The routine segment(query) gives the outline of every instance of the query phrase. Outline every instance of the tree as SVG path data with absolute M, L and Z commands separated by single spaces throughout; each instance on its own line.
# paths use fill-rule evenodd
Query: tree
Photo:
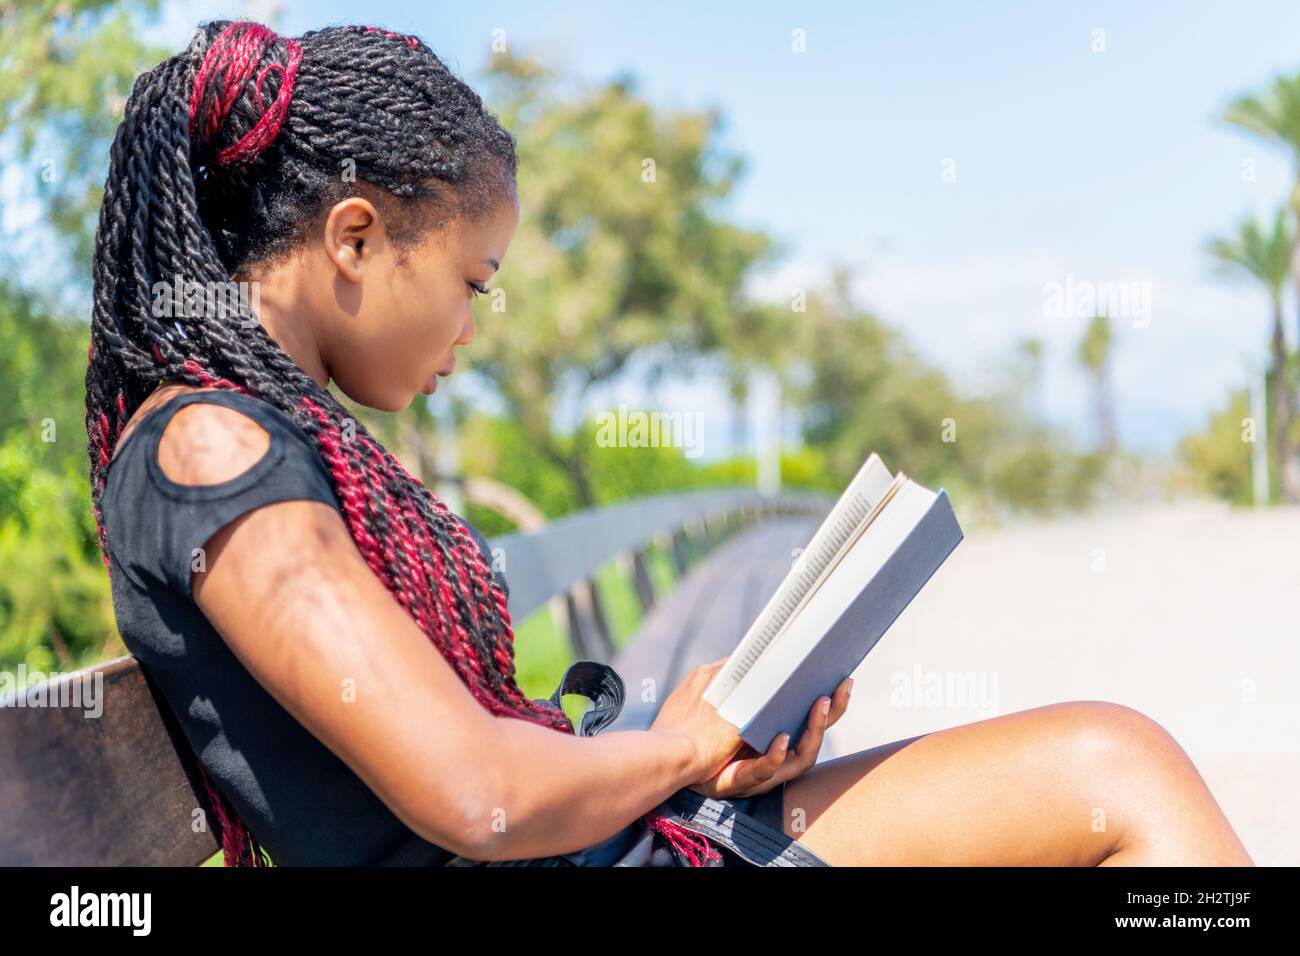
M 135 75 L 163 55 L 138 40 L 140 22 L 156 12 L 157 0 L 30 0 L 0 3 L 0 162 L 15 175 L 18 200 L 31 202 L 40 218 L 38 228 L 24 227 L 20 236 L 6 234 L 0 257 L 0 668 L 23 663 L 37 671 L 76 668 L 122 648 L 116 635 L 109 586 L 98 547 L 85 468 L 84 383 L 87 342 L 85 322 L 68 318 L 70 304 L 88 293 L 90 252 L 109 146 Z M 47 241 L 74 251 L 70 266 L 50 268 Z M 61 291 L 64 303 L 49 301 Z
M 155 19 L 159 4 L 152 0 L 10 0 L 0 3 L 0 142 L 5 163 L 28 171 L 31 190 L 55 236 L 64 241 L 73 253 L 71 269 L 45 278 L 66 283 L 76 292 L 89 286 L 89 265 L 108 151 L 134 79 L 142 69 L 167 55 L 138 39 L 142 23 Z
M 975 476 L 989 447 L 991 418 L 976 403 L 959 398 L 944 375 L 915 357 L 899 333 L 852 303 L 845 272 L 835 270 L 826 288 L 809 290 L 796 334 L 788 348 L 807 369 L 791 369 L 788 401 L 802 412 L 804 442 L 825 450 L 828 469 L 846 483 L 873 451 L 894 471 L 902 470 L 922 482 L 938 482 L 961 471 Z
M 469 358 L 473 371 L 485 377 L 537 447 L 570 475 L 582 505 L 598 503 L 591 467 L 592 442 L 581 427 L 571 436 L 558 435 L 553 424 L 559 399 L 581 409 L 590 390 L 627 371 L 634 356 L 651 379 L 733 343 L 738 293 L 747 271 L 769 248 L 765 236 L 729 225 L 715 211 L 731 191 L 742 167 L 738 158 L 716 153 L 717 113 L 661 113 L 636 95 L 631 80 L 624 77 L 560 102 L 553 96 L 551 72 L 526 58 L 499 53 L 489 68 L 490 103 L 518 140 L 521 224 L 492 296 L 481 302 L 480 336 Z
M 1107 456 L 1114 452 L 1117 445 L 1112 397 L 1110 389 L 1110 366 L 1113 355 L 1113 337 L 1109 321 L 1104 314 L 1097 314 L 1088 324 L 1078 346 L 1077 357 L 1080 364 L 1089 375 L 1093 388 L 1098 438 L 1098 451 Z
M 1218 497 L 1237 505 L 1248 506 L 1251 502 L 1251 445 L 1243 437 L 1243 424 L 1250 414 L 1249 401 L 1245 390 L 1233 390 L 1222 406 L 1211 413 L 1204 428 L 1183 438 L 1178 445 L 1178 457 L 1198 484 Z
M 1283 323 L 1283 291 L 1289 272 L 1296 235 L 1286 208 L 1278 207 L 1270 224 L 1261 225 L 1252 218 L 1242 221 L 1233 235 L 1213 238 L 1206 245 L 1220 274 L 1253 279 L 1268 295 L 1272 313 L 1270 344 L 1272 367 L 1272 445 L 1281 476 L 1283 499 L 1292 503 L 1300 501 L 1300 460 L 1291 438 L 1291 392 L 1288 380 L 1288 360 Z
M 23 663 L 33 670 L 72 669 L 98 659 L 108 648 L 118 648 L 107 576 L 104 572 L 89 503 L 90 489 L 85 470 L 86 434 L 81 422 L 85 400 L 76 388 L 78 372 L 84 376 L 85 338 L 83 325 L 52 317 L 39 300 L 0 278 L 0 451 L 0 669 Z
M 733 409 L 733 446 L 741 457 L 747 454 L 748 420 L 747 404 L 750 396 L 751 374 L 760 369 L 774 372 L 783 394 L 790 386 L 789 373 L 801 354 L 798 344 L 802 316 L 792 312 L 788 306 L 758 303 L 735 306 L 732 321 L 726 330 L 726 342 L 716 349 Z
M 1296 216 L 1300 218 L 1300 74 L 1276 76 L 1269 87 L 1259 93 L 1242 96 L 1231 102 L 1222 116 L 1227 122 L 1285 150 L 1291 158 L 1295 181 L 1289 199 L 1289 205 Z M 1293 233 L 1290 263 L 1293 282 L 1300 303 L 1300 234 Z M 1278 463 L 1284 470 L 1284 485 L 1294 488 L 1300 480 L 1295 474 L 1296 466 L 1287 460 Z M 1297 322 L 1300 323 L 1300 309 L 1297 309 Z M 1287 402 L 1296 400 L 1288 394 Z

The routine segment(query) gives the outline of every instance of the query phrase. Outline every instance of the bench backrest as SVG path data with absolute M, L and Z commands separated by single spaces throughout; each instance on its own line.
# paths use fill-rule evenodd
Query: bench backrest
M 507 534 L 490 540 L 494 554 L 500 552 L 510 588 L 509 609 L 513 620 L 521 620 L 556 595 L 561 595 L 592 575 L 597 568 L 622 553 L 638 551 L 657 537 L 687 528 L 707 532 L 706 525 L 743 516 L 815 512 L 827 508 L 827 497 L 813 493 L 787 493 L 768 496 L 755 491 L 726 489 L 667 494 L 581 511 L 562 517 L 532 534 Z
M 148 682 L 134 658 L 126 657 L 61 677 L 42 686 L 46 703 L 71 702 L 80 706 L 15 706 L 11 696 L 0 710 L 0 865 L 197 865 L 218 850 L 215 837 L 197 810 L 208 805 L 190 758 L 190 749 L 164 702 Z

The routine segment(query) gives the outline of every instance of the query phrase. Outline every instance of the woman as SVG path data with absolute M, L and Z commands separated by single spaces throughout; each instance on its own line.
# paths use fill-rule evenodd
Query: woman
M 705 865 L 1250 863 L 1243 848 L 1187 757 L 1158 724 L 1127 708 L 1096 702 L 1061 703 L 902 741 L 813 766 L 824 732 L 846 709 L 850 681 L 814 704 L 804 737 L 755 754 L 700 696 L 722 661 L 695 670 L 665 699 L 650 730 L 596 734 L 622 703 L 619 675 L 598 665 L 576 664 L 551 700 L 529 700 L 516 686 L 505 580 L 493 572 L 483 537 L 425 489 L 326 390 L 330 381 L 357 403 L 393 412 L 435 389 L 476 334 L 471 304 L 503 261 L 519 220 L 514 139 L 420 40 L 367 27 L 334 27 L 286 40 L 259 24 L 217 22 L 200 28 L 189 48 L 138 78 L 114 144 L 97 237 L 87 395 L 93 500 L 122 636 L 175 712 L 201 767 L 229 864 L 354 864 Z M 577 735 L 557 703 L 562 692 L 588 693 L 598 706 Z M 256 305 L 221 296 L 234 282 L 256 292 Z

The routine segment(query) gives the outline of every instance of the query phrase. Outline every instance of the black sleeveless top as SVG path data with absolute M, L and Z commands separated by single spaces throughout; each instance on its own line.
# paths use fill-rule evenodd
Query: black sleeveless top
M 349 767 L 276 702 L 247 671 L 191 599 L 190 572 L 193 558 L 213 534 L 239 516 L 271 502 L 296 499 L 318 500 L 339 508 L 325 465 L 307 435 L 281 410 L 252 396 L 225 390 L 185 393 L 147 414 L 118 450 L 110 465 L 101 501 L 111 566 L 111 585 L 117 623 L 123 641 L 164 696 L 201 763 L 278 865 L 442 865 L 455 855 L 419 837 L 405 826 Z M 169 480 L 158 463 L 157 450 L 164 428 L 178 409 L 195 402 L 217 403 L 244 413 L 268 431 L 269 447 L 262 459 L 234 479 L 210 485 L 182 485 Z M 492 566 L 489 544 L 475 527 L 461 520 Z M 494 569 L 502 588 L 508 591 L 504 577 Z

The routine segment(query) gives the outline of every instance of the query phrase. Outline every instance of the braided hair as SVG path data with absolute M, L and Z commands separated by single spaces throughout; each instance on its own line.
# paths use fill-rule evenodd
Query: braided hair
M 562 708 L 525 696 L 516 684 L 512 627 L 505 596 L 473 539 L 455 515 L 275 343 L 244 301 L 180 316 L 158 317 L 151 294 L 158 282 L 226 283 L 253 264 L 270 262 L 293 251 L 332 205 L 348 195 L 363 195 L 381 208 L 399 250 L 452 217 L 475 217 L 491 207 L 513 183 L 517 166 L 514 140 L 471 90 L 420 39 L 364 26 L 334 26 L 288 40 L 257 23 L 217 21 L 200 27 L 187 49 L 137 78 L 113 143 L 93 259 L 93 312 L 85 389 L 92 501 L 104 563 L 112 572 L 100 504 L 110 457 L 125 424 L 156 386 L 165 380 L 248 393 L 281 409 L 309 436 L 326 464 L 348 528 L 367 564 L 438 649 L 480 704 L 494 715 L 524 719 L 562 732 L 575 733 Z M 213 808 L 227 865 L 268 865 L 264 850 L 199 763 L 199 772 Z M 670 821 L 649 813 L 650 825 L 697 860 Z

